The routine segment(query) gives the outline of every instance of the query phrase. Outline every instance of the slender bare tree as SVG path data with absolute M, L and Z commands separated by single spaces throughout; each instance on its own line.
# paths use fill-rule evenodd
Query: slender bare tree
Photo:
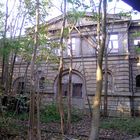
M 38 120 L 35 119 L 38 119 L 36 115 L 37 115 L 36 113 L 36 109 L 38 112 L 38 108 L 35 107 L 37 107 L 36 102 L 37 99 L 38 101 L 38 98 L 36 98 L 35 89 L 35 72 L 34 74 L 35 64 L 36 59 L 38 44 L 38 40 L 39 24 L 39 0 L 36 0 L 36 24 L 35 29 L 34 42 L 34 46 L 33 53 L 31 61 L 31 84 L 30 99 L 30 104 L 29 119 L 29 140 L 39 140 L 41 139 L 39 127 L 38 129 L 39 124 L 38 126 Z
M 101 100 L 102 86 L 103 76 L 102 72 L 103 73 L 102 69 L 103 57 L 106 41 L 106 10 L 107 0 L 100 0 L 99 8 L 98 23 L 97 27 L 98 39 L 98 51 L 97 62 L 96 79 L 96 89 L 95 96 L 93 98 L 93 113 L 92 117 L 91 130 L 89 140 L 98 140 L 99 138 L 99 132 L 100 116 L 100 108 Z M 101 14 L 101 5 L 103 5 L 103 13 Z M 100 40 L 100 35 L 102 36 L 101 41 Z M 101 22 L 101 17 L 102 15 L 102 25 Z
M 57 95 L 58 102 L 59 110 L 61 121 L 61 132 L 63 136 L 64 134 L 64 112 L 63 108 L 62 93 L 62 81 L 63 65 L 63 47 L 64 31 L 66 19 L 66 0 L 64 0 L 64 6 L 63 15 L 63 19 L 61 31 L 60 36 L 60 59 L 59 63 L 58 76 L 58 97 Z

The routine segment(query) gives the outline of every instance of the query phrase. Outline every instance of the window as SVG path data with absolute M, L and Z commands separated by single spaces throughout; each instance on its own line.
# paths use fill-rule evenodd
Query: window
M 140 52 L 139 48 L 140 50 L 140 40 L 136 39 L 135 38 L 134 43 L 135 49 L 138 54 Z
M 140 40 L 136 39 L 134 41 L 134 45 L 140 47 Z
M 140 75 L 137 75 L 136 78 L 136 87 L 139 88 L 140 88 Z
M 95 53 L 95 49 L 94 49 L 92 45 L 91 47 L 91 44 L 96 46 L 94 47 L 96 47 L 97 44 L 95 44 L 96 40 L 96 38 L 91 36 L 84 36 L 82 39 L 82 50 L 81 55 L 88 56 L 90 56 L 94 54 Z
M 81 98 L 82 96 L 82 84 L 80 83 L 73 83 L 72 86 L 72 97 L 76 97 Z M 62 92 L 63 96 L 67 96 L 68 92 L 68 84 L 67 83 L 63 83 L 62 86 Z
M 19 94 L 23 94 L 24 93 L 25 83 L 21 81 L 19 81 L 17 87 L 17 93 Z
M 81 99 L 82 95 L 82 84 L 80 83 L 76 83 L 74 84 L 73 85 L 73 90 L 72 97 L 80 97 Z
M 39 81 L 39 89 L 44 89 L 45 87 L 45 78 L 43 77 L 41 77 Z
M 68 87 L 67 89 L 68 85 L 66 84 L 62 84 L 62 94 L 63 96 L 67 96 L 67 95 Z
M 56 54 L 58 56 L 60 56 L 60 49 L 59 48 L 55 48 L 53 51 L 55 55 Z
M 69 38 L 68 43 L 67 54 L 70 55 L 70 52 L 72 48 L 72 54 L 75 55 L 76 43 L 76 38 L 71 38 L 71 41 Z
M 109 46 L 108 47 L 108 51 L 111 53 L 117 53 L 118 51 L 119 46 L 118 43 L 118 35 L 116 34 L 112 35 L 110 35 Z
M 110 72 L 107 72 L 107 80 L 108 78 L 107 82 L 108 86 L 108 91 L 113 91 L 113 78 Z M 104 91 L 105 81 L 105 72 L 103 75 L 103 89 Z

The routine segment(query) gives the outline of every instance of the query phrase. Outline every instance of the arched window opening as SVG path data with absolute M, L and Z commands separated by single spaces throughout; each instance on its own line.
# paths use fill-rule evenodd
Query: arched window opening
M 140 88 L 140 75 L 137 75 L 136 78 L 136 87 L 139 88 Z
M 72 93 L 71 97 L 74 98 L 83 98 L 83 81 L 82 77 L 75 73 L 72 73 L 72 87 L 71 91 L 72 89 Z M 69 84 L 69 74 L 67 73 L 65 73 L 62 78 L 62 95 L 65 96 L 63 97 L 68 96 L 68 92 L 69 88 L 68 90 Z M 57 93 L 57 86 L 56 89 L 55 93 Z M 58 79 L 55 81 L 58 82 Z
M 25 90 L 25 82 L 23 77 L 20 77 L 16 79 L 13 84 L 15 94 L 24 94 Z

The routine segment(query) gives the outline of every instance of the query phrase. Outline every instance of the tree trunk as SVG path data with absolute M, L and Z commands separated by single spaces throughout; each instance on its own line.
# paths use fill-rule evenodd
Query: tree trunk
M 98 44 L 99 46 L 97 59 L 97 63 L 96 80 L 96 89 L 95 96 L 93 98 L 93 113 L 91 126 L 91 130 L 89 140 L 98 140 L 99 138 L 99 131 L 100 115 L 100 107 L 101 101 L 102 85 L 103 78 L 102 67 L 103 57 L 105 45 L 106 39 L 106 5 L 107 1 L 105 0 L 103 0 L 103 11 L 104 11 L 102 15 L 103 20 L 102 23 L 102 29 L 100 27 L 100 17 L 99 15 L 98 28 L 97 26 L 98 34 Z M 100 31 L 102 30 L 102 39 L 100 44 Z M 100 16 L 100 11 L 101 3 L 102 3 L 100 0 L 99 14 Z
M 38 28 L 39 24 L 39 0 L 36 0 L 36 22 L 35 31 L 34 44 L 35 46 L 33 52 L 31 63 L 31 83 L 30 98 L 30 104 L 29 119 L 29 140 L 38 140 L 38 134 L 39 136 L 38 132 L 36 116 L 35 112 L 36 110 L 36 101 L 35 103 L 36 98 L 35 95 L 36 97 L 35 91 L 36 93 L 35 88 L 35 75 L 34 70 L 36 57 L 38 44 L 38 30 L 39 26 Z
M 107 47 L 105 50 L 105 66 L 104 75 L 105 73 L 104 78 L 104 117 L 107 117 L 108 115 L 108 110 L 107 105 L 108 107 L 108 60 Z
M 68 98 L 67 96 L 68 100 L 68 109 L 67 124 L 67 133 L 70 134 L 71 132 L 71 105 L 72 91 L 72 60 L 73 56 L 72 47 L 71 38 L 69 35 L 70 45 L 70 62 L 69 71 L 69 75 L 68 90 L 68 96 L 67 94 Z
M 59 71 L 58 78 L 58 95 L 57 100 L 58 98 L 58 104 L 59 110 L 61 121 L 61 132 L 63 137 L 64 133 L 64 113 L 63 106 L 62 91 L 62 80 L 63 66 L 63 44 L 64 32 L 66 17 L 66 0 L 64 0 L 64 6 L 63 21 L 61 30 L 60 39 L 60 57 L 59 68 L 58 73 Z

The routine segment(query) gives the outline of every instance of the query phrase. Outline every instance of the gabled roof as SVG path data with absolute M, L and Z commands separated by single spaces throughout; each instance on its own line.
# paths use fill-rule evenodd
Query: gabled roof
M 78 26 L 85 26 L 90 25 L 97 24 L 97 22 L 98 21 L 94 20 L 94 16 L 93 13 L 89 12 L 88 12 L 78 21 L 80 22 L 75 25 Z M 49 29 L 60 29 L 60 25 L 61 26 L 63 25 L 61 24 L 63 19 L 63 15 L 59 15 L 61 16 L 56 17 L 52 19 L 51 19 L 44 24 L 44 25 L 49 27 Z M 121 16 L 118 14 L 107 14 L 107 21 L 109 22 L 114 21 L 112 22 L 123 21 L 128 21 L 131 19 L 128 17 Z M 67 18 L 66 26 L 69 25 L 69 21 L 68 23 L 69 18 Z
M 113 19 L 116 20 L 124 20 L 125 18 L 125 20 L 129 18 L 127 17 L 121 16 L 118 14 L 107 14 L 108 21 L 109 20 Z M 47 21 L 47 24 L 53 24 L 61 20 L 62 20 L 63 15 L 60 15 Z M 88 17 L 86 18 L 90 17 L 88 18 L 92 17 L 91 18 L 93 17 L 93 13 L 91 12 L 86 12 L 84 17 Z

